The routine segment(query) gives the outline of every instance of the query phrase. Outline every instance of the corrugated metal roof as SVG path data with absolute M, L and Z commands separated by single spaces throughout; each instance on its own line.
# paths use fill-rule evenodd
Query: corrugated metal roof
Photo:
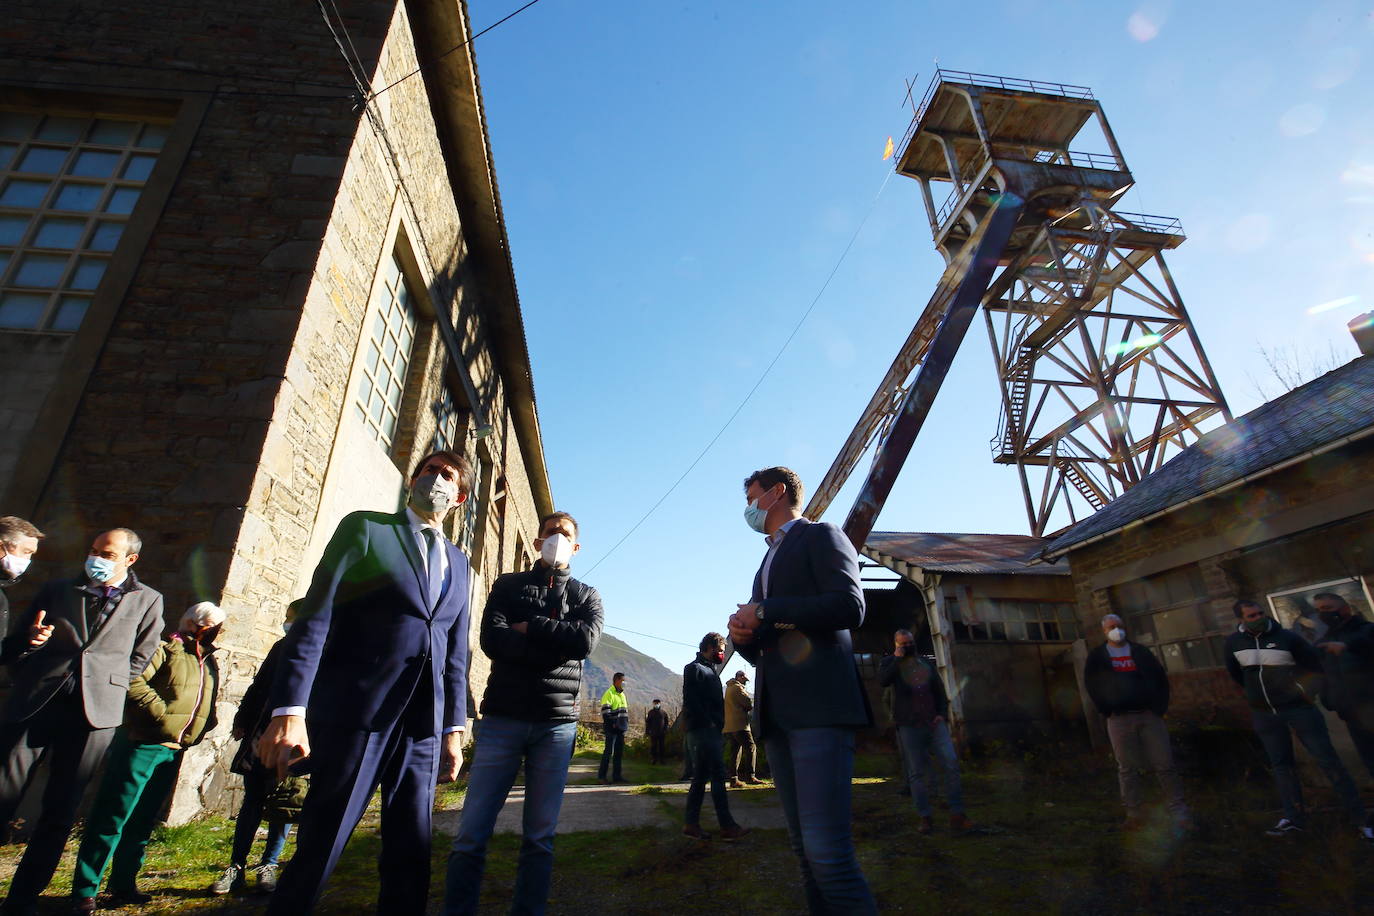
M 1045 553 L 1055 555 L 1092 538 L 1110 533 L 1130 524 L 1347 437 L 1369 431 L 1374 425 L 1374 356 L 1363 356 L 1275 399 L 1209 433 L 1104 508 L 1065 531 L 1051 542 Z
M 1033 566 L 1029 562 L 1047 545 L 1047 539 L 1025 535 L 989 534 L 873 532 L 868 536 L 863 553 L 874 560 L 895 559 L 925 571 L 947 573 L 1069 575 L 1068 564 L 1041 564 Z

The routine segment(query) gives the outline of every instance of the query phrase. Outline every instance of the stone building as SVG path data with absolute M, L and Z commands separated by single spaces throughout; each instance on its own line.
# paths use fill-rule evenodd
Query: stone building
M 1237 627 L 1231 605 L 1243 596 L 1264 604 L 1281 623 L 1315 639 L 1321 631 L 1309 601 L 1316 592 L 1338 592 L 1369 619 L 1374 585 L 1374 355 L 1364 355 L 1214 430 L 1104 509 L 1064 531 L 1047 546 L 1045 557 L 1069 559 L 1083 628 L 1093 645 L 1101 641 L 1099 618 L 1112 611 L 1125 617 L 1131 638 L 1153 648 L 1169 673 L 1173 696 L 1169 719 L 1182 724 L 1249 729 L 1249 717 L 1243 697 L 1224 669 L 1224 640 Z M 1350 749 L 1346 729 L 1331 715 L 1332 734 L 1359 779 L 1367 776 Z
M 471 500 L 455 516 L 450 535 L 470 555 L 477 606 L 495 575 L 531 564 L 537 517 L 553 509 L 517 292 L 485 124 L 465 4 L 456 0 L 358 0 L 327 16 L 314 3 L 97 3 L 92 0 L 51 0 L 7 9 L 0 69 L 0 388 L 0 510 L 32 519 L 49 534 L 33 578 L 71 574 L 98 529 L 127 524 L 146 539 L 138 573 L 167 594 L 169 618 L 197 599 L 217 600 L 229 611 L 221 659 L 228 676 L 220 712 L 224 721 L 280 628 L 285 604 L 300 595 L 339 518 L 353 509 L 397 510 L 412 463 L 435 445 L 463 451 L 478 471 Z M 227 726 L 186 758 L 173 812 L 177 820 L 224 801 Z M 475 651 L 472 691 L 480 697 L 486 661 Z
M 951 699 L 951 717 L 971 743 L 1079 733 L 1083 723 L 1070 646 L 1081 636 L 1068 567 L 1032 563 L 1047 541 L 1024 535 L 873 532 L 866 541 L 863 557 L 899 575 L 894 589 L 866 589 L 867 613 L 863 627 L 854 633 L 856 657 L 878 723 L 887 724 L 876 672 L 882 656 L 891 652 L 893 634 L 898 627 L 912 630 L 921 651 L 934 657 Z

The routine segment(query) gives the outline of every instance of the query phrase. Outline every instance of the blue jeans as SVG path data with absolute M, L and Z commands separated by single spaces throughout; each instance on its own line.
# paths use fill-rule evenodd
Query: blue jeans
M 790 843 L 800 862 L 808 906 L 812 914 L 877 914 L 876 904 L 857 861 L 851 835 L 851 784 L 855 740 L 852 728 L 810 728 L 785 731 L 773 726 L 765 740 L 768 758 L 788 826 Z
M 256 771 L 252 774 L 244 777 L 244 794 L 236 820 L 232 847 L 231 864 L 246 868 L 261 817 L 271 778 L 267 771 Z M 290 825 L 286 823 L 269 823 L 265 849 L 259 865 L 277 864 L 290 832 Z
M 522 842 L 510 914 L 543 914 L 547 903 L 552 874 L 554 837 L 573 750 L 576 728 L 575 722 L 529 722 L 497 716 L 485 716 L 477 736 L 460 826 L 449 856 L 443 912 L 446 916 L 477 913 L 488 840 L 521 766 L 525 764 Z
M 1365 821 L 1365 810 L 1358 790 L 1331 743 L 1323 713 L 1314 706 L 1305 705 L 1281 709 L 1275 712 L 1252 710 L 1254 727 L 1272 764 L 1284 816 L 1298 825 L 1304 824 L 1305 812 L 1301 786 L 1297 773 L 1290 729 L 1295 733 L 1329 779 L 1340 798 L 1352 823 L 1361 827 Z
M 723 757 L 723 736 L 716 728 L 709 727 L 690 731 L 686 735 L 687 752 L 693 761 L 694 774 L 687 796 L 685 815 L 685 824 L 689 826 L 699 826 L 701 809 L 704 799 L 706 782 L 710 780 L 712 797 L 718 824 L 722 828 L 735 826 L 735 822 L 730 814 L 725 783 L 725 767 Z
M 611 728 L 606 728 L 604 748 L 599 765 L 598 776 L 602 779 L 607 779 L 609 767 L 611 781 L 622 781 L 622 761 L 624 746 L 625 733 Z
M 898 736 L 902 746 L 914 803 L 918 814 L 924 818 L 932 815 L 928 776 L 932 751 L 945 775 L 946 801 L 951 814 L 964 814 L 962 797 L 960 769 L 955 749 L 946 723 L 940 722 L 932 726 L 898 726 Z

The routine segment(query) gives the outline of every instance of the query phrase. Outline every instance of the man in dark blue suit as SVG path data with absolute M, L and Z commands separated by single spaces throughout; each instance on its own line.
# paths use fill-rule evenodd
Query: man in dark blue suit
M 799 858 L 809 910 L 813 914 L 876 914 L 876 903 L 859 866 L 851 837 L 851 782 L 856 730 L 872 720 L 855 664 L 849 630 L 861 626 L 865 609 L 856 552 L 841 530 L 830 523 L 813 523 L 801 516 L 802 482 L 790 468 L 774 467 L 755 472 L 745 482 L 747 524 L 765 535 L 768 549 L 753 583 L 752 598 L 729 619 L 730 636 L 739 653 L 758 667 L 754 710 L 755 730 L 764 741 L 793 848 Z
M 401 513 L 356 512 L 343 519 L 326 549 L 295 621 L 284 641 L 271 693 L 272 719 L 258 745 L 261 762 L 283 774 L 291 769 L 311 772 L 311 786 L 302 811 L 296 854 L 284 870 L 267 912 L 297 916 L 312 909 L 375 788 L 382 786 L 382 850 L 379 862 L 379 913 L 420 915 L 426 911 L 430 873 L 431 825 L 435 783 L 455 780 L 462 761 L 461 743 L 467 720 L 468 614 L 468 560 L 438 529 L 445 516 L 466 499 L 473 475 L 463 456 L 442 450 L 421 460 L 411 478 L 408 507 Z

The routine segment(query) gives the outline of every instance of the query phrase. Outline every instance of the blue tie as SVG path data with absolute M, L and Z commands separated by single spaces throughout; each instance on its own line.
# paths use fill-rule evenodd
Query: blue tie
M 424 526 L 422 530 L 427 542 L 427 567 L 429 608 L 434 608 L 440 600 L 443 590 L 443 571 L 442 548 L 436 530 Z

